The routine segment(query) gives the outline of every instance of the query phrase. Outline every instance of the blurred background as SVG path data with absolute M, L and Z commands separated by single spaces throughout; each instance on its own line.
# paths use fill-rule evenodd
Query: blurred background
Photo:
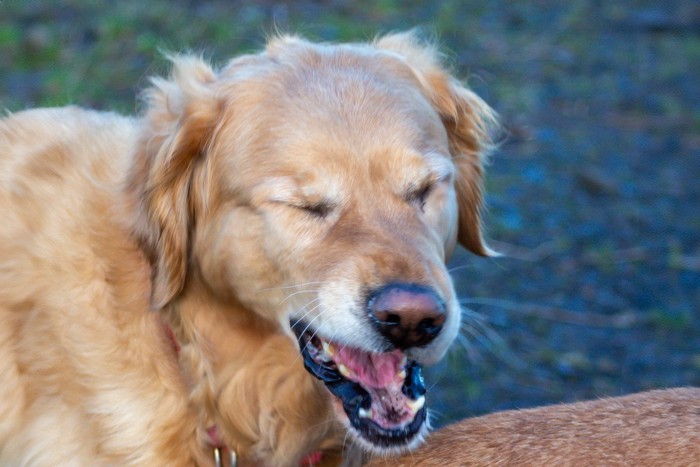
M 341 41 L 370 39 L 379 33 L 419 26 L 428 34 L 436 34 L 457 74 L 499 112 L 505 129 L 489 169 L 486 223 L 493 246 L 508 256 L 497 259 L 476 258 L 461 250 L 450 264 L 465 308 L 463 333 L 445 361 L 427 372 L 431 403 L 438 412 L 435 425 L 490 411 L 593 398 L 667 386 L 700 385 L 700 43 L 700 4 L 694 0 L 638 1 L 570 0 L 494 1 L 306 0 L 297 1 L 163 0 L 106 2 L 97 0 L 0 0 L 0 107 L 13 111 L 32 106 L 74 104 L 129 113 L 138 112 L 136 97 L 150 75 L 168 70 L 160 50 L 196 50 L 220 63 L 236 54 L 258 50 L 274 30 L 297 32 L 316 40 Z

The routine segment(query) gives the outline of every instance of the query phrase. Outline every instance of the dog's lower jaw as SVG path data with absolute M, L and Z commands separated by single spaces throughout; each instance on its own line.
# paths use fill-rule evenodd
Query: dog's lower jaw
M 352 444 L 354 453 L 353 458 L 359 457 L 374 458 L 378 456 L 383 457 L 389 457 L 404 454 L 413 450 L 422 445 L 431 429 L 430 420 L 430 411 L 426 409 L 426 416 L 425 421 L 421 426 L 417 433 L 410 438 L 405 444 L 387 447 L 382 447 L 368 441 L 352 424 L 344 409 L 343 404 L 338 398 L 333 398 L 332 403 L 333 409 L 338 419 L 341 420 L 344 430 L 348 434 L 343 441 L 347 444 Z
M 419 446 L 423 444 L 430 430 L 428 424 L 423 424 L 419 432 L 408 442 L 404 446 L 384 447 L 379 447 L 368 442 L 348 423 L 346 426 L 348 427 L 348 431 L 352 437 L 353 442 L 373 458 L 378 456 L 383 457 L 390 457 L 408 453 L 419 447 Z

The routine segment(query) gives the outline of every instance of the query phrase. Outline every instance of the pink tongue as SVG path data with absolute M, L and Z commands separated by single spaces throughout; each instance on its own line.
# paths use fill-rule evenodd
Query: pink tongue
M 336 352 L 334 359 L 337 364 L 342 364 L 350 370 L 352 374 L 351 379 L 368 388 L 384 388 L 397 379 L 397 374 L 400 370 L 400 366 L 403 360 L 404 356 L 400 350 L 396 350 L 387 353 L 375 354 L 360 351 L 352 348 L 340 347 Z

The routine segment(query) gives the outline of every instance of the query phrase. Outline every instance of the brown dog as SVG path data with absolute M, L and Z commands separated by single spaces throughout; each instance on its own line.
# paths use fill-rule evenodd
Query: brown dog
M 146 95 L 146 115 L 134 118 L 73 108 L 32 110 L 5 117 L 0 125 L 0 465 L 211 465 L 213 446 L 233 448 L 241 458 L 274 465 L 297 465 L 305 456 L 333 440 L 353 440 L 371 453 L 397 452 L 418 445 L 426 429 L 425 389 L 420 366 L 440 359 L 459 330 L 460 310 L 445 264 L 458 241 L 477 254 L 489 254 L 480 229 L 482 158 L 493 116 L 486 104 L 445 72 L 433 47 L 401 33 L 368 44 L 318 45 L 293 37 L 274 38 L 263 53 L 236 58 L 218 71 L 197 57 L 174 56 L 171 78 L 154 80 Z
M 375 459 L 369 466 L 405 466 L 581 466 L 585 465 L 606 466 L 700 466 L 700 388 L 680 388 L 646 392 L 627 396 L 570 404 L 564 404 L 525 410 L 501 412 L 462 421 L 431 434 L 425 446 L 401 458 Z

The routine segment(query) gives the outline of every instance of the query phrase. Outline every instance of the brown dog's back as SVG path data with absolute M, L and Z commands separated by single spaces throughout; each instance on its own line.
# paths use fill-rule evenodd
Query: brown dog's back
M 376 459 L 369 465 L 378 466 L 514 466 L 536 465 L 541 466 L 625 465 L 630 466 L 683 466 L 700 465 L 700 388 L 681 388 L 677 389 L 651 391 L 623 397 L 497 413 L 458 422 L 432 434 L 424 447 L 399 459 Z

